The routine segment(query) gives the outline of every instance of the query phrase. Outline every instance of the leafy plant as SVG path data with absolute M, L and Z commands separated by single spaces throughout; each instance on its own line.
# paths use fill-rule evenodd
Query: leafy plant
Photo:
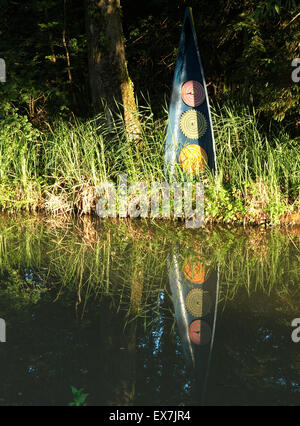
M 85 393 L 83 393 L 83 388 L 79 389 L 73 386 L 71 386 L 71 388 L 73 395 L 73 401 L 67 405 L 72 406 L 86 406 L 86 405 L 85 401 L 89 394 Z

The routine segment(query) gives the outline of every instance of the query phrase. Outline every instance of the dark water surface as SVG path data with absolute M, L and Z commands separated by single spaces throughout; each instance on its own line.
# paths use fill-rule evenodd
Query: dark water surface
M 66 219 L 23 216 L 4 216 L 0 216 L 0 317 L 6 321 L 6 342 L 0 343 L 0 405 L 67 405 L 74 401 L 71 386 L 88 395 L 84 402 L 88 405 L 231 405 L 244 404 L 298 405 L 300 401 L 300 343 L 293 343 L 291 321 L 300 317 L 299 229 L 218 229 L 186 230 L 183 225 L 172 226 L 162 223 L 151 225 L 138 221 L 108 222 L 92 221 L 86 218 L 71 222 Z

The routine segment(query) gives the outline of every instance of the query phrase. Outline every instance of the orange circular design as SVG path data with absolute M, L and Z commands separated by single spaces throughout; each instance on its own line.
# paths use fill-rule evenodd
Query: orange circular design
M 191 144 L 184 147 L 181 151 L 179 157 L 179 162 L 185 172 L 191 174 L 196 175 L 204 171 L 208 161 L 207 153 L 203 148 L 195 144 Z
M 211 328 L 207 322 L 203 320 L 195 320 L 190 324 L 189 329 L 189 337 L 194 344 L 200 345 L 204 345 L 209 343 L 211 339 L 212 335 Z
M 206 268 L 204 264 L 199 261 L 193 261 L 189 259 L 186 259 L 184 266 L 183 272 L 186 278 L 193 283 L 198 284 L 203 284 L 206 278 Z

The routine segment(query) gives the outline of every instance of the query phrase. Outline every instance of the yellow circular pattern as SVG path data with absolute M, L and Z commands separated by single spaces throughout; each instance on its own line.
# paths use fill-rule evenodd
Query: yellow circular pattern
M 198 288 L 193 288 L 187 295 L 185 301 L 186 308 L 190 314 L 194 316 L 195 317 L 203 317 L 207 315 L 210 311 L 211 309 L 211 300 L 208 292 Z
M 203 114 L 196 110 L 188 110 L 181 115 L 180 122 L 180 128 L 182 132 L 187 138 L 192 139 L 198 139 L 202 137 L 205 133 L 207 129 L 207 122 Z
M 179 157 L 179 162 L 186 173 L 195 175 L 199 174 L 204 171 L 208 161 L 207 153 L 203 148 L 195 144 L 191 144 L 184 147 L 181 151 Z

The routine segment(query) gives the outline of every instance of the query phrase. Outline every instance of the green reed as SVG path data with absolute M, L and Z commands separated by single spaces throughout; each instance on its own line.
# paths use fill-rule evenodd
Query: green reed
M 134 141 L 128 136 L 121 116 L 116 116 L 112 124 L 108 125 L 105 114 L 101 114 L 94 119 L 86 122 L 80 122 L 74 118 L 68 122 L 61 121 L 48 124 L 43 131 L 36 129 L 24 117 L 15 116 L 0 123 L 0 209 L 5 210 L 39 210 L 51 213 L 70 213 L 74 211 L 81 213 L 92 213 L 95 209 L 95 189 L 100 182 L 107 181 L 117 183 L 118 176 L 122 173 L 127 173 L 128 182 L 144 181 L 150 189 L 151 182 L 160 182 L 164 180 L 163 168 L 164 160 L 164 141 L 166 132 L 167 114 L 161 119 L 155 119 L 150 106 L 140 108 L 139 119 L 141 126 L 140 141 Z M 285 214 L 299 211 L 299 151 L 296 140 L 291 140 L 283 130 L 266 136 L 261 128 L 255 110 L 233 104 L 221 107 L 217 106 L 212 109 L 216 146 L 218 170 L 217 176 L 207 172 L 206 181 L 206 216 L 208 220 L 224 222 L 275 223 Z

